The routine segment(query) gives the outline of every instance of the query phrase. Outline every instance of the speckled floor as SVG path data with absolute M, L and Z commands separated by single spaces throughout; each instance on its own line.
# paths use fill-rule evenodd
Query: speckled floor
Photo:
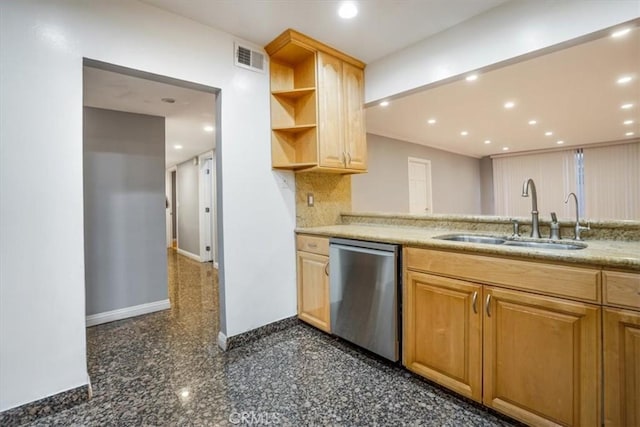
M 453 396 L 408 373 L 399 367 L 372 357 L 341 341 L 301 324 L 224 353 L 217 348 L 217 276 L 210 264 L 200 264 L 171 252 L 169 256 L 170 296 L 173 308 L 166 311 L 94 327 L 88 329 L 89 367 L 94 393 L 93 399 L 65 411 L 34 421 L 29 425 L 190 426 L 229 425 L 382 425 L 485 426 L 510 424 L 475 406 Z

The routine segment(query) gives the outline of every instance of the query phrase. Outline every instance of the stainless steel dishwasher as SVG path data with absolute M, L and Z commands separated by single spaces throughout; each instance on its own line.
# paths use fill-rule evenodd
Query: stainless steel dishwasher
M 398 361 L 400 345 L 400 267 L 400 253 L 398 245 L 334 238 L 330 238 L 330 281 L 331 325 L 332 333 L 392 361 Z

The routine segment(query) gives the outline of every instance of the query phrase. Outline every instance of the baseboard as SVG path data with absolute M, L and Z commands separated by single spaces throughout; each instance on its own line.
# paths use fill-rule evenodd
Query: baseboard
M 227 349 L 227 339 L 226 335 L 222 332 L 220 331 L 218 335 L 217 341 L 218 347 L 224 351 L 228 350 Z
M 183 249 L 178 248 L 177 251 L 177 253 L 184 256 L 199 262 L 201 262 L 201 260 L 200 256 L 187 251 Z
M 97 314 L 86 316 L 86 327 L 93 326 L 114 321 L 150 313 L 171 308 L 170 307 L 170 299 L 133 306 Z

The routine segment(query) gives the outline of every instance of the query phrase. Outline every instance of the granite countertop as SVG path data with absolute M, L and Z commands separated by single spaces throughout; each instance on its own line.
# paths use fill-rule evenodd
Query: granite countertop
M 545 260 L 566 263 L 608 268 L 614 268 L 635 271 L 640 271 L 640 241 L 600 240 L 592 240 L 586 239 L 587 248 L 578 250 L 542 249 L 497 245 L 447 241 L 433 238 L 437 236 L 451 234 L 473 234 L 492 235 L 507 237 L 506 233 L 486 232 L 473 230 L 466 231 L 458 228 L 428 227 L 421 227 L 379 224 L 345 224 L 303 228 L 297 228 L 296 232 L 300 233 L 365 240 L 437 249 L 454 250 L 461 252 L 492 255 L 500 255 L 525 259 Z M 570 238 L 565 241 L 571 242 Z

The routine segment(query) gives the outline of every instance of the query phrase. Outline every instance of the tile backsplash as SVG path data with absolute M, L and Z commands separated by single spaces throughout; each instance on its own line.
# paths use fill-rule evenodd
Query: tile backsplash
M 296 227 L 307 227 L 340 224 L 340 213 L 351 211 L 351 176 L 325 173 L 296 173 Z M 312 193 L 314 197 L 314 207 L 307 206 L 307 193 Z

